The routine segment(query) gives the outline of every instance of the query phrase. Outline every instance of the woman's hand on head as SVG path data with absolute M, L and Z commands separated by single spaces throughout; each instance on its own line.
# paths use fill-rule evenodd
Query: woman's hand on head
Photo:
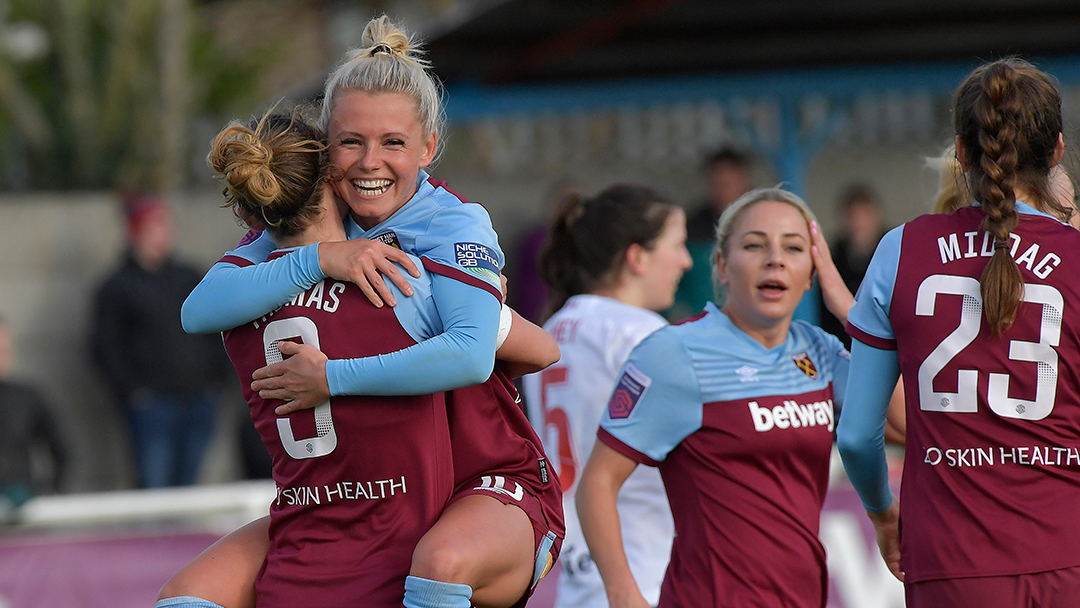
M 251 389 L 259 393 L 260 398 L 268 400 L 277 399 L 288 401 L 275 409 L 275 413 L 280 416 L 296 411 L 313 408 L 328 400 L 331 397 L 326 376 L 326 355 L 313 346 L 282 340 L 277 345 L 285 360 L 257 369 L 252 375 Z
M 326 276 L 339 280 L 355 283 L 376 307 L 382 307 L 384 302 L 394 307 L 397 302 L 388 286 L 383 279 L 384 274 L 406 295 L 411 296 L 414 292 L 407 279 L 401 273 L 395 264 L 399 264 L 415 277 L 420 277 L 420 271 L 408 256 L 401 250 L 378 241 L 365 239 L 354 239 L 349 241 L 333 242 L 320 242 L 318 251 L 320 267 Z
M 811 244 L 811 255 L 818 277 L 824 303 L 830 312 L 842 322 L 846 324 L 847 314 L 854 300 L 853 296 L 840 275 L 831 257 L 831 253 L 816 221 L 810 223 Z

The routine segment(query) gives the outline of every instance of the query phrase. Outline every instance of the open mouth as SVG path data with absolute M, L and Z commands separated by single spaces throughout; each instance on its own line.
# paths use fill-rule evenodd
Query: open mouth
M 378 196 L 386 192 L 393 183 L 393 180 L 387 179 L 356 179 L 351 181 L 354 188 L 357 192 L 363 196 Z
M 764 295 L 775 297 L 784 293 L 789 288 L 783 282 L 775 280 L 766 280 L 756 286 Z

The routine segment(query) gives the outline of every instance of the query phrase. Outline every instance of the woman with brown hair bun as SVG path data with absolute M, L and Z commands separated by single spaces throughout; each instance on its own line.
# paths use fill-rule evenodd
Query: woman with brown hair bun
M 332 359 L 312 344 L 278 343 L 285 360 L 254 370 L 250 389 L 262 399 L 280 402 L 274 410 L 280 416 L 319 406 L 334 397 L 349 395 L 414 395 L 446 390 L 454 475 L 454 490 L 439 518 L 416 545 L 402 599 L 405 606 L 522 606 L 556 559 L 562 536 L 561 491 L 555 474 L 548 468 L 541 444 L 518 405 L 516 391 L 505 370 L 493 367 L 500 334 L 512 341 L 519 319 L 500 325 L 502 302 L 500 274 L 502 255 L 485 209 L 468 202 L 423 171 L 436 156 L 443 113 L 437 85 L 409 37 L 383 16 L 367 23 L 361 48 L 351 51 L 328 79 L 320 121 L 326 127 L 333 188 L 348 208 L 345 230 L 347 237 L 389 241 L 420 260 L 430 279 L 430 314 L 435 330 L 407 348 L 377 355 Z M 262 263 L 275 245 L 266 238 L 246 246 L 214 268 L 184 304 L 185 329 L 203 331 L 224 330 L 268 314 L 350 265 L 344 248 L 311 243 L 282 258 Z M 533 371 L 557 359 L 553 340 L 550 345 L 534 351 Z
M 693 264 L 686 246 L 686 218 L 679 206 L 647 187 L 619 184 L 586 198 L 572 193 L 563 204 L 539 262 L 541 274 L 551 289 L 555 313 L 544 326 L 558 341 L 562 357 L 557 364 L 522 379 L 530 415 L 558 469 L 563 486 L 567 534 L 560 559 L 563 566 L 558 582 L 555 608 L 607 608 L 607 599 L 602 581 L 583 538 L 575 506 L 575 494 L 582 470 L 595 443 L 598 425 L 621 367 L 635 345 L 668 322 L 657 312 L 671 307 L 681 275 Z M 645 597 L 656 603 L 674 535 L 671 513 L 658 471 L 642 469 L 635 472 L 618 496 L 620 525 L 626 540 L 628 561 Z

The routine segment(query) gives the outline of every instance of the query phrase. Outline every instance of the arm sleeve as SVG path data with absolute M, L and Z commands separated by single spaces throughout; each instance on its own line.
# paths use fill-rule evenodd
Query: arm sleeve
M 832 353 L 833 364 L 833 383 L 834 401 L 838 407 L 842 408 L 846 398 L 850 372 L 851 360 L 850 353 L 836 337 L 826 333 Z
M 889 401 L 900 375 L 897 351 L 877 349 L 853 339 L 851 369 L 848 379 L 846 398 L 837 429 L 837 445 L 846 471 L 868 512 L 884 512 L 892 502 L 884 444 L 884 429 Z
M 668 327 L 649 336 L 635 348 L 624 366 L 612 393 L 600 424 L 597 439 L 636 462 L 655 467 L 689 435 L 702 427 L 702 396 L 691 357 L 677 334 Z
M 424 394 L 471 386 L 486 381 L 492 372 L 501 303 L 483 290 L 446 276 L 431 274 L 432 290 L 444 328 L 444 332 L 418 344 L 389 354 L 345 360 L 329 360 L 326 365 L 327 381 L 332 395 L 401 395 Z
M 434 272 L 453 275 L 460 273 L 456 278 L 485 289 L 501 300 L 502 294 L 499 273 L 504 263 L 504 258 L 486 210 L 478 203 L 454 204 L 441 210 L 433 216 L 426 230 L 415 239 L 416 253 L 425 259 L 425 265 Z
M 187 333 L 209 333 L 227 330 L 267 314 L 326 277 L 319 266 L 318 243 L 298 248 L 292 253 L 271 261 L 245 266 L 237 265 L 249 257 L 238 255 L 239 249 L 231 252 L 210 269 L 184 302 L 181 312 L 182 325 Z
M 895 349 L 896 338 L 892 328 L 889 313 L 898 270 L 904 226 L 902 225 L 887 233 L 880 241 L 865 275 L 859 287 L 848 315 L 846 329 L 848 334 L 865 344 L 884 349 Z

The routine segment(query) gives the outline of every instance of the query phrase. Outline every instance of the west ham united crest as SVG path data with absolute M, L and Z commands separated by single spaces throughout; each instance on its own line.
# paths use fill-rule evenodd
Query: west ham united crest
M 818 376 L 818 372 L 813 362 L 809 357 L 807 353 L 803 352 L 792 357 L 793 360 L 797 367 L 807 376 L 812 379 L 816 378 Z
M 401 245 L 395 232 L 391 231 L 383 233 L 373 237 L 372 239 L 393 247 L 400 250 L 402 249 Z

